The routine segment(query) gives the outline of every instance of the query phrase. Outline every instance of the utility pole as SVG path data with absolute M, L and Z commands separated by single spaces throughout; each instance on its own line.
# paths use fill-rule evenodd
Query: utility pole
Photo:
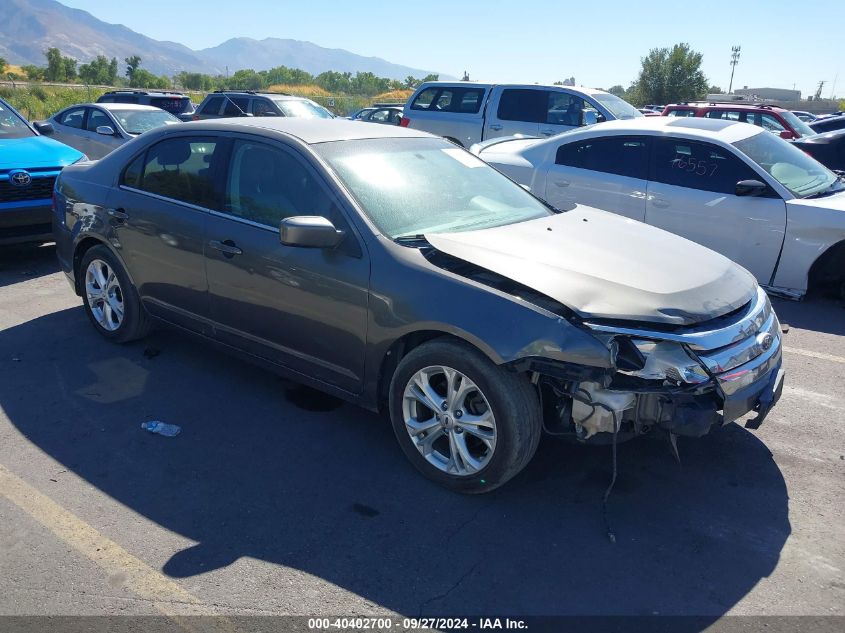
M 728 94 L 731 94 L 732 90 L 732 84 L 734 76 L 735 68 L 738 62 L 740 56 L 741 46 L 737 45 L 732 47 L 732 51 L 730 65 L 732 66 L 731 75 L 729 86 Z

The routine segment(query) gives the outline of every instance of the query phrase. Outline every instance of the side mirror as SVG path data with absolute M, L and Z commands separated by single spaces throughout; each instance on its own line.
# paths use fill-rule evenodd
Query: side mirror
M 296 216 L 283 219 L 280 224 L 280 240 L 283 245 L 311 248 L 333 248 L 341 242 L 344 236 L 344 232 L 335 228 L 331 221 L 321 216 Z
M 51 123 L 44 121 L 46 122 L 34 122 L 34 127 L 40 134 L 45 135 L 52 135 L 55 130 Z
M 582 118 L 582 124 L 583 126 L 596 124 L 598 121 L 597 113 L 592 110 L 584 110 Z
M 114 136 L 116 131 L 110 126 L 97 126 L 96 131 L 97 134 L 108 136 Z
M 790 140 L 794 138 L 794 134 L 788 130 L 783 130 L 779 132 L 780 139 L 781 138 L 786 140 Z
M 766 194 L 768 190 L 768 185 L 758 180 L 751 179 L 739 181 L 736 185 L 735 194 L 738 196 L 743 196 L 754 197 Z

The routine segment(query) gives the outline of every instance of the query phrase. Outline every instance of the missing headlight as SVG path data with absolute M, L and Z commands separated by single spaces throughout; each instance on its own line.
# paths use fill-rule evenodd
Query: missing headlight
M 692 359 L 678 343 L 670 342 L 660 342 L 641 339 L 625 339 L 627 345 L 620 344 L 619 358 L 621 361 L 623 348 L 630 346 L 643 358 L 643 364 L 639 367 L 628 368 L 618 361 L 617 366 L 621 372 L 647 380 L 667 380 L 676 384 L 700 384 L 708 381 L 709 377 L 702 367 Z M 635 358 L 629 352 L 626 356 L 626 365 L 631 364 L 628 359 Z

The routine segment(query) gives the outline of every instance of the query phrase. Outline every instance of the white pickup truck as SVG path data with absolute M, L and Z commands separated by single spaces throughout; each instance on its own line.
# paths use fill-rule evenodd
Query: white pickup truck
M 637 118 L 643 115 L 631 105 L 612 94 L 600 90 L 569 86 L 525 84 L 494 84 L 458 81 L 460 82 L 424 82 L 414 93 L 405 105 L 400 125 L 437 134 L 465 147 L 494 137 L 521 135 L 537 137 L 551 136 L 573 128 L 607 120 Z

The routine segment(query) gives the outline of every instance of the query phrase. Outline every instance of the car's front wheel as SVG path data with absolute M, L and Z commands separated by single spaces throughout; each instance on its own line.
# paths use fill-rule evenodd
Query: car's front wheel
M 138 295 L 123 266 L 116 256 L 106 246 L 95 246 L 87 251 L 81 261 L 79 271 L 82 277 L 82 293 L 85 311 L 95 328 L 105 337 L 118 342 L 128 342 L 145 336 L 149 330 L 149 322 Z
M 467 345 L 452 340 L 434 340 L 415 348 L 402 359 L 392 379 L 390 391 L 390 412 L 395 434 L 407 457 L 425 476 L 450 489 L 467 493 L 479 493 L 491 490 L 505 483 L 523 469 L 534 455 L 541 435 L 541 412 L 537 394 L 526 377 L 498 367 L 477 350 Z

